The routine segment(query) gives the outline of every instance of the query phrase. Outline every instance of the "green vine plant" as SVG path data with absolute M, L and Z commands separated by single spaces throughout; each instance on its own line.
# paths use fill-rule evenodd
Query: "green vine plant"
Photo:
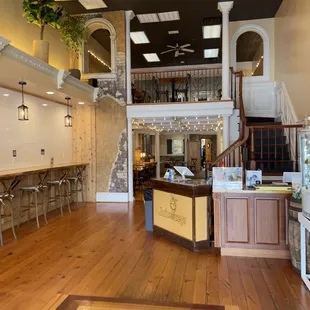
M 40 40 L 44 40 L 44 30 L 47 25 L 53 28 L 58 29 L 60 28 L 60 23 L 62 18 L 63 12 L 63 8 L 56 4 L 55 0 L 23 0 L 23 9 L 24 13 L 23 14 L 27 19 L 28 23 L 37 25 L 40 29 Z

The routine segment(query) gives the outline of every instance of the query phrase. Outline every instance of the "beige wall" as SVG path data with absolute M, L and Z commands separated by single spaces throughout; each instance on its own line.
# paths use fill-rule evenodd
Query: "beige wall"
M 275 29 L 276 33 L 275 44 L 276 60 L 275 73 L 277 82 L 284 81 L 298 118 L 301 119 L 310 114 L 309 93 L 310 67 L 310 59 L 309 55 L 310 47 L 310 0 L 284 0 L 275 18 Z
M 22 16 L 23 11 L 22 6 L 23 0 L 0 0 L 0 35 L 10 40 L 12 45 L 24 51 L 29 54 L 32 54 L 32 41 L 39 39 L 40 31 L 39 27 L 31 24 L 28 24 L 26 18 Z M 69 69 L 69 53 L 65 45 L 60 40 L 60 36 L 58 31 L 48 26 L 45 31 L 45 39 L 50 42 L 50 59 L 49 63 L 59 69 Z
M 233 36 L 236 31 L 241 27 L 245 25 L 252 24 L 260 26 L 264 28 L 268 34 L 269 35 L 270 43 L 270 79 L 274 81 L 275 75 L 275 46 L 274 42 L 275 36 L 275 28 L 274 23 L 275 19 L 273 18 L 269 18 L 267 19 L 262 19 L 250 20 L 244 21 L 230 22 L 230 38 L 232 39 Z

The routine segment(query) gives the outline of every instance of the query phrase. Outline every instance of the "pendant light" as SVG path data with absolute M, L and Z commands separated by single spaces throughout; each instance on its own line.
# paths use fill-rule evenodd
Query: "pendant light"
M 72 127 L 72 117 L 69 112 L 69 101 L 72 99 L 69 97 L 64 98 L 67 100 L 67 114 L 64 119 L 65 125 L 65 127 Z
M 21 85 L 22 89 L 22 103 L 18 108 L 18 120 L 23 121 L 27 121 L 29 120 L 28 115 L 28 108 L 24 103 L 24 87 L 27 83 L 23 81 L 22 81 L 18 83 Z

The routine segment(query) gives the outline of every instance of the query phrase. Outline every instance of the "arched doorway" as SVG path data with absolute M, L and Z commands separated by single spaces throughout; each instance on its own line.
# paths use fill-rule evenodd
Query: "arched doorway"
M 111 73 L 116 74 L 116 33 L 114 28 L 112 24 L 108 21 L 102 18 L 94 18 L 85 23 L 88 31 L 88 35 L 84 43 L 83 55 L 81 64 L 83 76 L 86 78 L 100 78 L 104 74 Z
M 237 70 L 242 72 L 247 76 L 264 76 L 264 65 L 263 67 L 264 59 L 264 45 L 262 37 L 257 33 L 253 31 L 248 31 L 239 36 L 237 43 L 236 49 L 237 65 Z
M 232 38 L 231 43 L 231 63 L 234 69 L 237 70 L 237 43 L 242 44 L 242 41 L 247 39 L 249 36 L 253 38 L 258 38 L 257 35 L 262 39 L 262 54 L 263 58 L 261 71 L 262 75 L 252 75 L 253 69 L 252 72 L 249 71 L 251 78 L 267 81 L 270 79 L 270 41 L 269 36 L 266 30 L 262 27 L 258 25 L 253 24 L 249 24 L 241 27 L 235 32 Z M 256 62 L 254 69 L 255 69 L 258 62 Z M 244 33 L 245 35 L 243 38 L 241 37 Z M 254 31 L 255 35 L 252 34 Z M 241 38 L 239 42 L 240 36 Z

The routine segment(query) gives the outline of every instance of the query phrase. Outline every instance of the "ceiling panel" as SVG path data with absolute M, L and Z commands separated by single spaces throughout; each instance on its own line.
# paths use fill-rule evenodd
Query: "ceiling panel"
M 132 43 L 132 67 L 136 68 L 160 66 L 167 66 L 180 65 L 183 60 L 185 65 L 221 63 L 221 49 L 218 58 L 206 60 L 203 57 L 203 50 L 209 48 L 221 48 L 221 39 L 203 39 L 202 34 L 202 27 L 206 18 L 221 17 L 221 13 L 217 10 L 218 0 L 107 0 L 103 1 L 107 4 L 107 9 L 87 11 L 77 0 L 63 1 L 61 3 L 69 13 L 76 14 L 100 11 L 127 10 L 133 10 L 135 14 L 159 13 L 178 10 L 180 14 L 180 21 L 165 22 L 142 24 L 135 17 L 131 23 L 131 31 L 145 31 L 150 41 L 150 44 L 142 44 L 136 45 Z M 230 21 L 258 19 L 274 17 L 282 1 L 283 0 L 235 0 L 234 7 L 230 15 Z M 182 56 L 175 58 L 173 53 L 162 55 L 159 54 L 166 50 L 166 45 L 174 45 L 177 43 L 180 45 L 190 43 L 195 53 Z M 158 64 L 147 63 L 142 53 L 157 53 L 161 60 Z M 179 30 L 179 35 L 168 35 L 169 30 Z

